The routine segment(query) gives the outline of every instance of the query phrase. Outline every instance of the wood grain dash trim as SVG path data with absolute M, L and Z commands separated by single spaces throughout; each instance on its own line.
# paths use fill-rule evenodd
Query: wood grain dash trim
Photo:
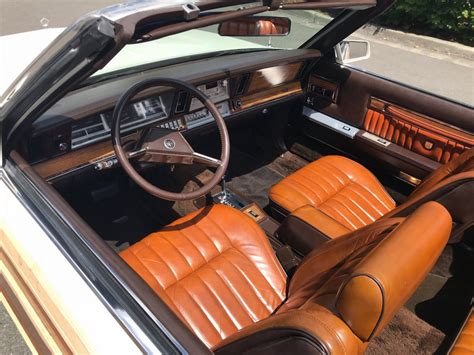
M 113 157 L 115 154 L 111 140 L 102 142 L 70 152 L 60 156 L 37 164 L 33 166 L 34 170 L 42 177 L 46 179 L 53 177 L 68 171 L 76 169 L 84 165 L 88 165 L 105 158 Z M 132 134 L 122 138 L 122 142 L 136 139 L 139 136 L 136 134 Z
M 302 66 L 302 61 L 297 63 L 288 64 L 277 66 L 271 67 L 263 69 L 257 71 L 252 74 L 250 83 L 246 93 L 250 95 L 254 93 L 261 92 L 262 90 L 266 90 L 281 84 L 291 82 L 295 80 Z
M 261 92 L 246 96 L 241 98 L 241 105 L 240 109 L 245 109 L 250 108 L 254 106 L 285 97 L 302 93 L 302 88 L 300 82 L 293 82 Z

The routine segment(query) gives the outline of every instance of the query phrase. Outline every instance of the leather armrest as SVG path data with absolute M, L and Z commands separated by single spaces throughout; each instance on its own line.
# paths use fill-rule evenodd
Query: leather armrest
M 279 239 L 290 246 L 301 255 L 305 255 L 322 244 L 329 240 L 334 239 L 350 232 L 348 228 L 338 222 L 311 205 L 306 205 L 295 210 L 294 212 L 287 216 L 278 229 L 276 233 Z

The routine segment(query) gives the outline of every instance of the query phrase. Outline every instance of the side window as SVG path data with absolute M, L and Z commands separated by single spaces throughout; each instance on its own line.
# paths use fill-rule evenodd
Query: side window
M 474 9 L 469 0 L 457 0 L 442 2 L 427 0 L 398 0 L 392 8 L 349 37 L 347 42 L 336 48 L 337 56 L 344 58 L 343 63 L 349 66 L 367 71 L 394 81 L 426 91 L 470 106 L 474 106 Z M 366 53 L 361 41 L 368 41 L 371 49 Z M 363 54 L 370 54 L 368 58 Z

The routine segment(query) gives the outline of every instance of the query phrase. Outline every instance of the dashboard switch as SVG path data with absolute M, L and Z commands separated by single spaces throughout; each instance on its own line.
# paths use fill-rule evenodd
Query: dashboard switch
M 68 144 L 65 142 L 60 142 L 58 145 L 58 147 L 59 151 L 63 152 L 67 150 L 68 148 Z

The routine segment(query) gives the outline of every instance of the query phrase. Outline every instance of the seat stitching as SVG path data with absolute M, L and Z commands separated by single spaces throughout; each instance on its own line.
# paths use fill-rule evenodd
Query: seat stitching
M 324 209 L 327 210 L 323 213 L 327 214 L 331 213 L 331 210 L 336 213 L 336 216 L 338 214 L 345 220 L 348 225 L 349 223 L 349 227 L 353 229 L 358 229 L 358 227 L 353 224 L 343 213 L 336 208 L 332 206 L 331 207 L 328 203 L 324 203 L 324 204 L 318 207 L 318 208 L 322 210 Z
M 383 186 L 378 179 L 374 176 L 372 172 L 364 167 L 363 167 L 369 175 L 374 183 L 378 185 L 391 201 L 392 201 L 394 205 L 395 203 L 392 197 L 388 194 Z M 331 163 L 325 161 L 325 163 L 338 170 L 341 171 L 339 168 Z M 352 181 L 354 181 L 350 176 L 345 173 L 344 174 Z M 385 204 L 381 201 L 380 201 L 384 206 L 390 210 L 390 208 Z M 359 185 L 363 186 L 365 189 L 365 186 L 359 183 Z M 367 189 L 369 192 L 371 191 Z
M 221 279 L 231 292 L 241 305 L 244 310 L 250 315 L 254 323 L 255 322 L 259 320 L 250 307 L 246 304 L 241 296 L 230 283 L 230 282 L 225 276 L 220 273 L 210 265 L 209 266 Z
M 339 175 L 338 175 L 330 168 L 333 168 L 332 164 L 330 164 L 326 162 L 324 160 L 320 162 L 319 168 L 325 169 L 327 171 L 332 175 L 343 185 L 347 185 L 349 183 L 340 178 L 340 176 L 346 177 L 345 178 L 350 181 L 352 180 L 347 176 L 347 174 L 338 169 L 334 169 L 339 171 Z M 325 165 L 330 165 L 330 167 L 329 167 Z
M 250 318 L 252 322 L 253 322 L 257 321 L 255 316 L 251 314 L 251 310 L 249 308 L 246 304 L 242 303 L 242 299 L 236 295 L 235 291 L 233 290 L 221 276 L 213 267 L 209 265 L 210 270 L 216 274 L 223 284 L 228 290 L 233 297 L 240 306 L 242 311 Z
M 176 273 L 175 272 L 169 264 L 165 262 L 165 261 L 155 250 L 149 242 L 145 239 L 144 238 L 145 243 L 150 250 L 166 265 L 171 272 L 175 278 L 176 282 L 177 281 L 179 280 Z M 148 270 L 148 267 L 147 268 Z
M 344 351 L 344 354 L 348 354 L 347 353 L 344 341 L 341 339 L 338 333 L 339 332 L 333 331 L 335 330 L 321 319 L 322 318 L 315 317 L 312 315 L 311 314 L 312 318 L 316 318 L 317 322 L 325 328 L 330 333 L 332 333 L 340 344 Z M 307 313 L 310 313 L 306 311 L 304 311 Z
M 392 208 L 385 203 L 374 193 L 365 186 L 360 184 L 358 185 L 362 187 L 362 188 L 368 192 L 385 207 L 388 211 L 392 210 Z M 390 199 L 392 198 L 390 197 L 389 197 Z M 386 194 L 388 195 L 387 192 Z M 393 199 L 392 200 L 393 202 Z
M 249 261 L 260 273 L 264 279 L 268 282 L 265 277 L 256 266 L 253 260 L 251 259 L 243 253 L 236 247 L 232 241 L 222 229 L 221 226 L 216 223 L 213 218 L 209 215 L 209 219 L 212 223 L 216 225 L 219 230 L 225 235 L 229 242 L 233 247 L 236 251 L 237 251 Z M 253 223 L 249 224 L 254 231 L 256 236 L 257 235 L 261 233 L 261 231 L 255 228 Z M 279 292 L 269 283 L 268 283 L 271 289 L 272 289 L 276 292 L 275 293 L 279 294 Z M 272 257 L 268 259 L 272 260 Z M 227 257 L 226 260 L 228 260 Z
M 140 258 L 132 251 L 131 253 L 134 257 L 144 268 L 147 272 L 149 274 L 152 276 L 161 288 L 164 288 L 163 284 L 162 284 L 160 279 L 152 273 L 148 267 L 143 263 L 142 258 Z
M 313 174 L 322 177 L 324 181 L 328 181 L 324 175 L 319 169 L 324 169 L 330 173 L 327 174 L 334 178 L 341 183 L 342 187 L 343 187 L 348 184 L 348 182 L 341 180 L 334 171 L 332 171 L 326 167 L 325 168 L 324 164 L 320 164 L 320 166 L 318 166 L 318 170 L 314 169 L 312 170 L 308 170 Z M 335 189 L 336 190 L 340 190 L 340 187 L 336 186 L 334 187 L 329 181 L 329 185 Z M 347 175 L 346 177 L 349 181 L 351 180 L 347 178 Z
M 342 176 L 346 176 L 346 178 L 350 180 L 352 182 L 354 182 L 350 175 L 346 172 L 338 167 L 338 166 L 329 162 L 325 160 L 320 163 L 329 165 L 329 167 L 339 172 Z
M 314 171 L 309 169 L 301 171 L 297 176 L 300 178 L 303 178 L 311 182 L 312 185 L 316 185 L 320 188 L 325 192 L 329 194 L 331 193 L 319 183 L 315 183 L 314 180 L 306 176 L 305 177 L 305 173 L 308 173 L 313 175 L 319 178 L 321 177 L 321 180 L 329 185 L 329 187 L 337 191 L 338 189 L 339 188 L 333 186 L 330 181 L 329 181 L 322 175 L 318 171 Z
M 369 201 L 365 196 L 361 194 L 355 189 L 351 189 L 351 191 L 350 192 L 357 196 L 353 197 L 351 196 L 347 196 L 346 192 L 341 192 L 341 195 L 346 198 L 349 202 L 353 203 L 359 210 L 361 212 L 371 220 L 372 222 L 376 220 L 369 211 L 357 202 L 355 197 L 358 197 L 364 201 L 375 210 L 376 214 L 380 216 L 384 215 L 374 206 L 373 207 L 373 202 Z M 364 224 L 368 224 L 366 223 L 364 222 Z
M 223 256 L 232 267 L 237 270 L 240 275 L 244 278 L 252 289 L 257 298 L 260 302 L 270 313 L 274 311 L 273 310 L 271 306 L 265 302 L 266 300 L 260 292 L 255 285 L 247 276 L 242 270 L 233 263 L 225 256 Z M 269 288 L 273 290 L 273 288 L 268 281 L 260 271 L 255 266 L 251 260 L 248 261 L 250 261 L 252 266 L 256 269 L 265 281 L 267 284 Z M 248 259 L 246 256 L 241 253 L 236 249 L 235 249 L 238 253 L 246 259 Z
M 355 209 L 350 206 L 349 202 L 353 202 L 349 200 L 344 196 L 340 196 L 340 194 L 339 194 L 335 196 L 327 203 L 333 202 L 338 203 L 341 205 L 358 220 L 364 225 L 368 224 L 362 219 L 359 216 L 355 211 Z
M 198 223 L 196 223 L 195 226 L 202 234 L 204 234 L 207 239 L 211 242 L 218 253 L 222 253 L 221 252 L 215 243 L 215 241 L 202 229 L 198 226 Z M 229 240 L 226 234 L 221 230 L 223 229 L 218 228 L 225 237 Z M 210 220 L 213 222 L 211 218 L 211 217 L 210 213 L 207 217 L 208 217 L 208 220 Z
M 204 264 L 208 262 L 207 258 L 205 256 L 201 251 L 194 243 L 192 240 L 193 240 L 193 238 L 187 235 L 184 231 L 184 229 L 178 229 L 178 232 L 185 237 L 185 239 L 189 241 L 189 242 L 197 251 L 205 261 L 205 263 Z
M 372 201 L 368 201 L 370 200 L 364 195 L 359 192 L 355 189 L 352 189 L 352 192 L 364 200 L 381 216 L 383 216 L 385 213 L 379 210 Z M 359 186 L 363 188 L 360 184 L 356 184 Z M 372 218 L 367 212 L 366 213 L 367 215 Z M 386 206 L 381 205 L 384 207 Z M 364 210 L 363 210 L 364 212 L 366 211 Z
M 319 189 L 323 191 L 323 193 L 328 194 L 329 194 L 322 186 L 313 182 L 313 180 L 301 174 L 299 174 L 297 179 L 291 179 L 293 180 L 287 183 L 292 183 L 298 185 L 299 185 L 311 192 L 311 194 L 315 195 L 316 197 L 319 201 L 319 203 L 321 203 L 325 200 L 320 195 L 317 190 Z M 312 183 L 310 184 L 304 184 L 301 180 L 303 179 L 308 181 Z M 297 191 L 301 191 L 299 189 L 295 189 L 294 187 L 291 187 Z M 312 203 L 316 205 L 316 201 L 311 201 Z
M 207 319 L 216 332 L 220 339 L 224 339 L 223 338 L 221 331 L 221 327 L 217 324 L 217 321 L 213 321 L 213 318 L 211 313 L 207 311 L 206 311 L 205 307 L 201 304 L 197 300 L 186 288 L 179 284 L 177 284 L 177 287 L 179 287 L 184 290 L 184 291 L 191 299 L 196 305 L 199 310 L 206 316 L 201 318 L 203 318 Z M 173 298 L 169 296 L 170 300 L 171 299 Z M 181 310 L 180 313 L 182 314 Z
M 208 290 L 211 294 L 218 302 L 221 306 L 221 307 L 234 325 L 234 327 L 238 330 L 244 327 L 240 325 L 223 301 L 219 296 L 218 298 L 218 293 L 213 290 L 210 286 L 200 275 L 196 274 L 196 277 L 199 278 L 202 283 Z
M 188 260 L 180 250 L 169 240 L 167 236 L 163 233 L 163 239 L 169 243 L 176 251 L 186 263 L 193 272 L 193 268 L 192 266 Z
M 282 278 L 285 278 L 286 276 L 281 266 L 275 258 L 273 251 L 272 247 L 267 248 L 263 247 L 262 249 L 262 253 L 266 254 L 268 261 L 272 263 L 275 268 Z M 264 243 L 268 243 L 268 239 L 262 230 L 257 224 L 253 222 L 247 225 L 252 229 L 256 238 L 260 238 Z M 241 252 L 239 247 L 236 246 L 230 241 L 231 244 L 238 253 L 244 257 L 251 263 L 256 267 L 255 262 L 249 257 L 245 253 Z M 280 295 L 281 290 L 279 290 L 275 287 L 269 283 L 270 287 L 274 290 L 275 294 Z M 259 273 L 264 277 L 265 281 L 267 279 L 262 272 Z
M 230 245 L 234 245 L 233 244 L 231 240 L 227 234 L 218 223 L 214 220 L 210 214 L 208 215 L 208 219 L 214 226 L 218 227 L 217 228 L 221 233 L 226 238 Z M 216 249 L 219 250 L 217 247 L 216 245 Z
M 300 182 L 296 181 L 290 181 L 292 182 L 285 181 L 280 182 L 281 186 L 282 186 L 286 185 L 288 189 L 292 189 L 294 193 L 297 193 L 301 195 L 305 198 L 310 201 L 311 204 L 316 205 L 316 203 L 314 200 L 314 196 L 310 197 L 307 192 L 308 191 L 316 196 L 319 200 L 319 197 L 314 193 L 313 189 L 309 188 L 305 185 Z M 303 190 L 300 189 L 297 189 L 293 186 L 294 184 L 299 185 L 303 187 Z M 306 190 L 307 190 L 307 191 L 303 191 Z

